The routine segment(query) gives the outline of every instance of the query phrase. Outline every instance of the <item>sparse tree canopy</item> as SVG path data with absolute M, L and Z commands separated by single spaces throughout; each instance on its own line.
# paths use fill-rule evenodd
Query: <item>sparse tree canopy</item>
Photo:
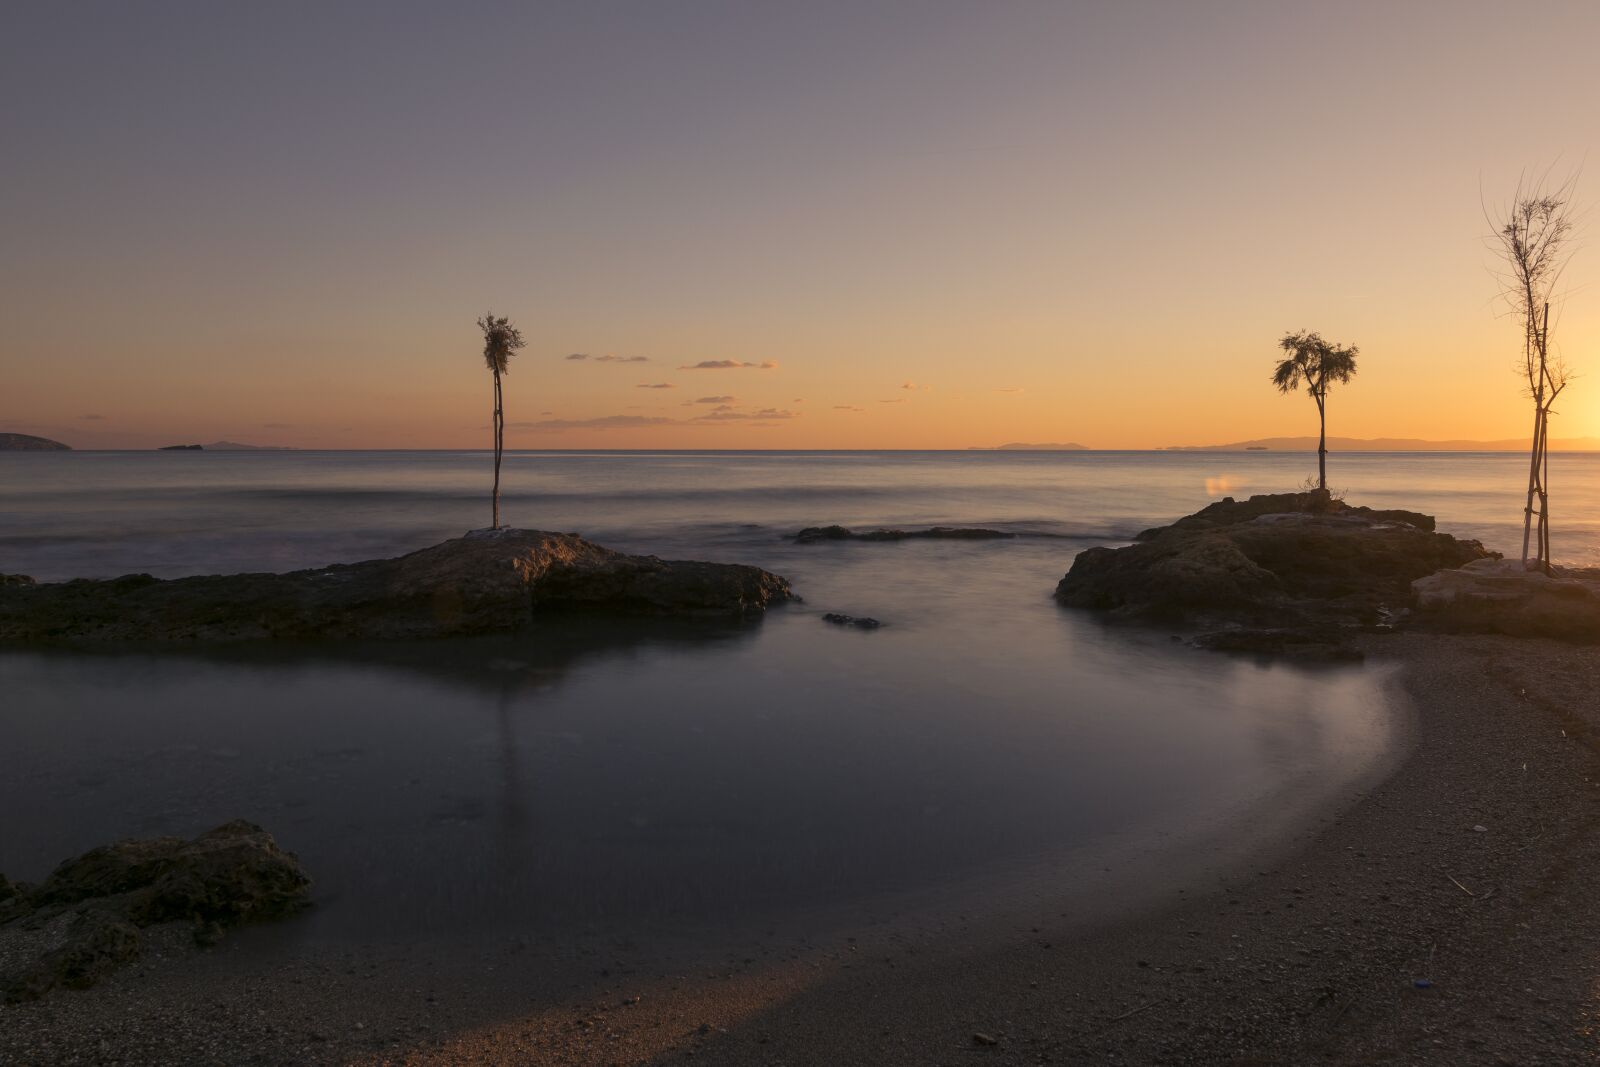
M 1524 523 L 1523 565 L 1532 563 L 1548 573 L 1550 565 L 1548 494 L 1548 423 L 1554 402 L 1569 383 L 1572 375 L 1559 353 L 1550 349 L 1550 307 L 1557 285 L 1570 256 L 1569 242 L 1575 225 L 1570 204 L 1573 178 L 1551 189 L 1541 180 L 1519 180 L 1510 204 L 1499 220 L 1491 220 L 1495 230 L 1493 246 L 1504 265 L 1497 277 L 1510 312 L 1518 321 L 1525 345 L 1516 368 L 1534 408 L 1534 425 Z
M 1334 383 L 1346 384 L 1356 374 L 1356 359 L 1360 350 L 1355 346 L 1342 346 L 1325 341 L 1317 332 L 1302 332 L 1285 334 L 1278 346 L 1287 354 L 1276 366 L 1273 376 L 1274 385 L 1284 394 L 1295 391 L 1303 385 L 1316 404 L 1319 414 L 1319 488 L 1326 491 L 1326 400 L 1329 388 Z
M 484 336 L 484 356 L 487 367 L 497 376 L 508 373 L 510 359 L 516 350 L 526 346 L 519 330 L 505 317 L 496 318 L 491 312 L 477 321 Z
M 504 424 L 502 378 L 508 372 L 511 355 L 526 345 L 520 332 L 506 317 L 496 317 L 490 312 L 476 322 L 484 336 L 483 353 L 486 365 L 492 371 L 494 388 L 493 430 L 494 444 L 494 478 L 492 500 L 492 528 L 499 528 L 499 488 L 503 449 Z

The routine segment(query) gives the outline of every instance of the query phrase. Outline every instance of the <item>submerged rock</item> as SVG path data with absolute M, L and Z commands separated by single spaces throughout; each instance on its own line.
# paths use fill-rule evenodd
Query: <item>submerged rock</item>
M 307 904 L 310 881 L 294 855 L 281 849 L 270 834 L 254 824 L 237 819 L 192 839 L 172 837 L 126 840 L 97 848 L 61 864 L 38 887 L 7 883 L 9 898 L 0 898 L 0 960 L 9 966 L 0 977 L 8 1000 L 34 999 L 57 985 L 81 989 L 138 957 L 142 946 L 141 928 L 176 921 L 194 922 L 199 942 L 212 944 L 227 927 L 291 914 Z
M 1435 572 L 1493 556 L 1478 543 L 1433 532 L 1433 518 L 1414 513 L 1349 507 L 1321 492 L 1253 497 L 1242 503 L 1229 498 L 1166 527 L 1146 532 L 1131 546 L 1114 549 L 1099 547 L 1081 552 L 1055 591 L 1062 604 L 1105 612 L 1124 619 L 1200 624 L 1225 623 L 1278 630 L 1354 623 L 1373 624 L 1410 600 L 1412 581 Z
M 796 542 L 804 544 L 830 541 L 849 540 L 875 542 L 899 541 L 917 539 L 973 540 L 1008 539 L 1016 537 L 1015 533 L 985 528 L 944 527 L 940 526 L 919 530 L 880 529 L 867 531 L 855 531 L 839 525 L 803 528 L 795 537 Z
M 883 624 L 875 618 L 869 617 L 857 617 L 846 614 L 829 612 L 821 616 L 825 622 L 836 625 L 870 630 L 880 628 Z
M 787 580 L 752 566 L 667 560 L 622 554 L 568 534 L 502 528 L 478 531 L 402 557 L 279 574 L 260 573 L 158 580 L 148 575 L 42 584 L 9 581 L 0 585 L 0 642 L 219 641 L 265 638 L 403 638 L 511 630 L 529 622 L 535 612 L 569 609 L 633 614 L 743 616 L 794 598 Z
M 1426 628 L 1454 632 L 1484 632 L 1600 643 L 1600 571 L 1555 568 L 1551 575 L 1527 570 L 1519 560 L 1483 559 L 1413 581 L 1415 624 Z

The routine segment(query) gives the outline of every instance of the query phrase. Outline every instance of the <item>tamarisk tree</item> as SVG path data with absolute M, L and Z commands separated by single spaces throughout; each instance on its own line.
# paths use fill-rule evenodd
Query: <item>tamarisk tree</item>
M 526 345 L 521 334 L 505 317 L 496 318 L 491 312 L 478 320 L 477 324 L 483 333 L 484 340 L 483 357 L 493 376 L 493 399 L 494 474 L 492 508 L 493 515 L 492 528 L 499 528 L 499 494 L 504 432 L 502 377 L 508 372 L 510 357 Z
M 1303 386 L 1316 404 L 1319 416 L 1318 488 L 1327 491 L 1326 466 L 1326 404 L 1329 387 L 1334 383 L 1347 383 L 1356 372 L 1356 359 L 1360 350 L 1354 345 L 1346 347 L 1327 342 L 1316 332 L 1287 333 L 1279 342 L 1279 348 L 1287 354 L 1275 367 L 1272 381 L 1281 393 L 1288 394 Z
M 1570 257 L 1569 242 L 1573 228 L 1570 179 L 1557 188 L 1548 189 L 1540 182 L 1518 182 L 1510 206 L 1496 225 L 1494 247 L 1505 267 L 1497 274 L 1504 297 L 1521 330 L 1523 350 L 1515 368 L 1534 407 L 1529 476 L 1524 511 L 1523 567 L 1550 572 L 1550 548 L 1548 426 L 1554 403 L 1570 382 L 1571 374 L 1560 354 L 1550 351 L 1550 309 L 1553 292 Z

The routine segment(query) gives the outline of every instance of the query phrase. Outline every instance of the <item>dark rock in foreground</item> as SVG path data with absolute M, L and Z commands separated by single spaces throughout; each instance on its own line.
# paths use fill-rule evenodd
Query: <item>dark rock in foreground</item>
M 1117 618 L 1185 624 L 1226 624 L 1275 629 L 1378 623 L 1409 604 L 1413 580 L 1490 556 L 1479 543 L 1433 532 L 1433 518 L 1409 512 L 1381 512 L 1347 506 L 1320 492 L 1253 497 L 1242 503 L 1229 498 L 1167 527 L 1145 532 L 1134 545 L 1116 549 L 1093 547 L 1078 556 L 1054 594 L 1062 604 L 1106 612 Z
M 622 554 L 568 534 L 502 529 L 478 531 L 402 557 L 280 574 L 265 573 L 158 580 L 147 575 L 38 584 L 15 575 L 0 583 L 0 642 L 196 642 L 275 638 L 404 638 L 512 630 L 531 621 L 536 611 L 577 610 L 652 615 L 743 616 L 794 598 L 787 580 L 751 566 L 682 561 Z
M 1414 581 L 1415 624 L 1428 629 L 1455 632 L 1497 633 L 1583 642 L 1600 642 L 1600 571 L 1555 568 L 1552 575 L 1526 570 L 1519 560 L 1486 559 L 1472 562 L 1456 570 L 1442 571 Z
M 882 529 L 858 532 L 839 525 L 831 525 L 822 527 L 809 527 L 801 530 L 794 539 L 801 544 L 829 541 L 849 540 L 875 542 L 899 541 L 917 539 L 976 540 L 1007 539 L 1017 537 L 1014 533 L 984 528 L 963 528 L 938 526 L 921 530 Z
M 17 885 L 0 878 L 0 981 L 8 1001 L 34 999 L 55 987 L 84 988 L 139 957 L 143 946 L 142 928 L 170 922 L 193 922 L 198 943 L 215 943 L 225 928 L 293 913 L 307 904 L 310 881 L 293 854 L 283 851 L 268 832 L 249 822 L 233 821 L 190 840 L 173 837 L 127 840 L 92 850 L 62 864 L 39 886 Z

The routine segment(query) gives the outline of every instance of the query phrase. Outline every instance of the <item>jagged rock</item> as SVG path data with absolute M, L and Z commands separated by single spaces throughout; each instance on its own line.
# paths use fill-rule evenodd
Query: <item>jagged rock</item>
M 917 539 L 980 540 L 1015 538 L 1015 533 L 984 528 L 963 528 L 938 526 L 920 530 L 881 529 L 857 532 L 839 525 L 803 528 L 796 536 L 795 541 L 803 544 L 827 541 L 850 540 L 876 542 L 899 541 Z
M 567 609 L 663 615 L 747 615 L 794 597 L 786 580 L 751 566 L 662 560 L 619 553 L 570 534 L 504 529 L 478 531 L 402 557 L 287 573 L 192 577 L 163 581 L 147 575 L 41 584 L 21 583 L 0 585 L 0 642 L 224 641 L 263 638 L 419 637 L 509 630 L 530 622 L 534 612 Z
M 880 621 L 871 617 L 857 617 L 841 613 L 827 613 L 822 616 L 824 621 L 835 625 L 852 627 L 860 629 L 877 629 L 883 625 Z
M 195 922 L 197 933 L 214 940 L 224 928 L 289 914 L 307 905 L 310 881 L 294 855 L 281 849 L 269 833 L 252 823 L 237 819 L 190 840 L 174 837 L 126 840 L 93 849 L 60 865 L 39 886 L 12 885 L 13 896 L 0 913 L 0 948 L 33 932 L 34 960 L 17 974 L 5 975 L 7 999 L 31 999 L 58 985 L 81 988 L 139 956 L 141 927 L 176 921 Z M 36 936 L 40 929 L 62 935 L 54 941 Z M 0 952 L 1 959 L 18 953 Z
M 1413 581 L 1414 625 L 1424 628 L 1454 632 L 1485 632 L 1600 643 L 1600 570 L 1574 570 L 1556 567 L 1552 575 L 1525 569 L 1519 560 L 1483 559 L 1456 569 L 1442 571 Z
M 142 937 L 136 926 L 109 913 L 90 908 L 63 921 L 65 928 L 64 939 L 55 947 L 38 956 L 25 970 L 6 985 L 4 999 L 14 1003 L 38 998 L 58 986 L 75 989 L 85 989 L 139 957 L 142 947 Z
M 1479 543 L 1432 532 L 1433 519 L 1411 513 L 1352 508 L 1317 492 L 1254 497 L 1242 504 L 1229 498 L 1167 527 L 1147 532 L 1138 543 L 1120 549 L 1093 548 L 1079 554 L 1055 593 L 1062 604 L 1107 612 L 1119 618 L 1184 623 L 1221 622 L 1279 629 L 1342 623 L 1372 623 L 1410 599 L 1410 582 L 1433 572 L 1490 556 Z

